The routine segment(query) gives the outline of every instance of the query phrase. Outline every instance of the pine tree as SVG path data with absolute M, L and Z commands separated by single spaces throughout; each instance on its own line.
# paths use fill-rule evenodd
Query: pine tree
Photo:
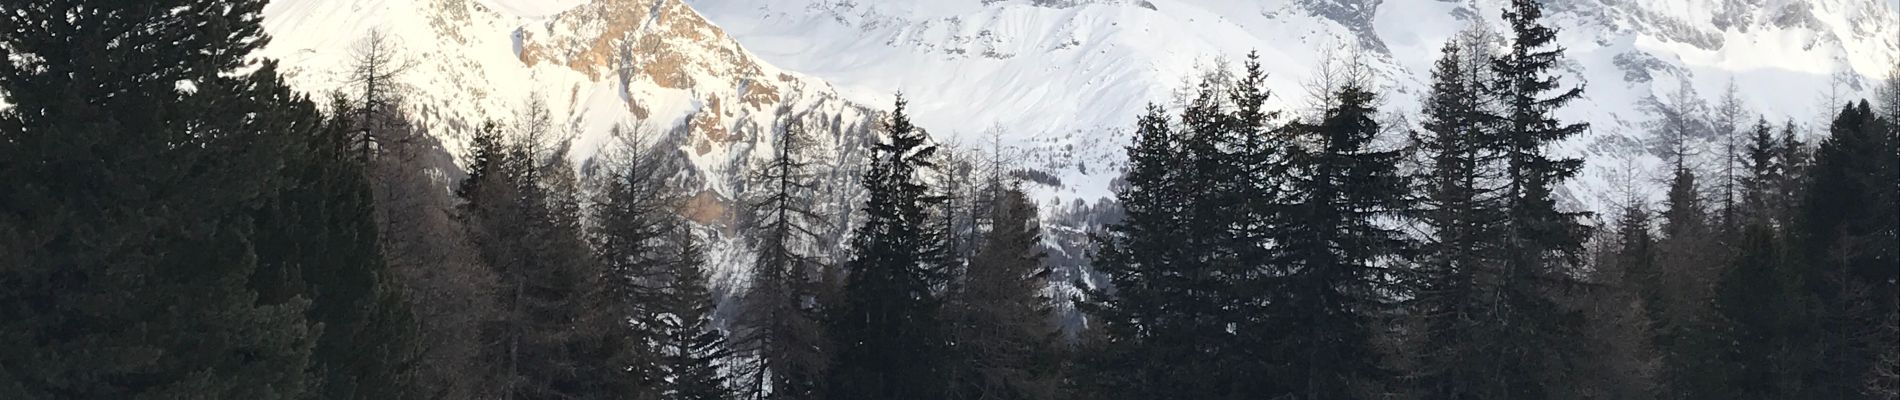
M 1643 202 L 1633 196 L 1626 200 L 1615 226 L 1615 237 L 1600 238 L 1595 270 L 1590 276 L 1591 286 L 1573 298 L 1583 303 L 1589 323 L 1584 340 L 1576 345 L 1592 349 L 1592 355 L 1577 362 L 1583 364 L 1578 383 L 1571 386 L 1578 391 L 1569 395 L 1581 398 L 1652 398 L 1658 395 L 1658 356 L 1642 290 L 1645 280 L 1654 279 L 1656 272 L 1656 240 L 1652 232 L 1652 216 Z
M 391 399 L 418 398 L 421 392 L 414 390 L 414 365 L 421 344 L 413 328 L 413 318 L 393 283 L 382 251 L 365 164 L 350 151 L 348 131 L 341 119 L 331 119 L 327 128 L 284 148 L 286 172 L 292 172 L 285 190 L 269 200 L 256 217 L 260 229 L 256 240 L 260 266 L 251 279 L 263 302 L 275 304 L 297 296 L 313 301 L 307 318 L 323 326 L 313 357 L 313 368 L 321 379 L 316 391 L 322 399 Z
M 496 366 L 494 383 L 501 397 L 513 399 L 591 398 L 604 395 L 589 374 L 604 366 L 586 363 L 577 347 L 585 347 L 593 338 L 572 328 L 587 321 L 586 294 L 594 290 L 599 275 L 581 231 L 577 178 L 566 162 L 564 146 L 549 150 L 542 147 L 550 128 L 545 108 L 536 103 L 523 117 L 510 143 L 495 129 L 476 133 L 471 155 L 470 176 L 458 191 L 467 200 L 460 213 L 483 262 L 495 271 L 499 281 L 496 304 L 499 316 L 484 327 L 487 354 Z
M 603 393 L 639 399 L 659 398 L 666 377 L 660 354 L 652 343 L 663 340 L 667 321 L 658 318 L 667 311 L 663 306 L 673 301 L 668 291 L 674 254 L 666 245 L 683 223 L 679 214 L 680 199 L 667 184 L 678 168 L 669 164 L 662 146 L 645 144 L 644 131 L 616 126 L 609 132 L 616 142 L 597 165 L 606 166 L 593 183 L 597 196 L 591 213 L 590 234 L 594 257 L 601 266 L 597 279 L 600 285 L 590 294 L 588 326 L 598 336 L 590 361 L 601 368 L 594 373 Z
M 752 244 L 757 254 L 753 267 L 751 288 L 742 300 L 743 308 L 738 321 L 740 336 L 735 338 L 734 346 L 751 352 L 756 361 L 736 383 L 753 399 L 816 399 L 821 397 L 822 377 L 827 364 L 826 343 L 818 306 L 818 274 L 824 270 L 814 254 L 827 220 L 813 211 L 806 199 L 815 194 L 817 185 L 805 152 L 810 145 L 803 122 L 789 122 L 775 142 L 771 158 L 751 171 L 751 185 L 763 193 L 749 204 L 750 225 L 755 233 Z
M 961 290 L 951 293 L 948 300 L 952 324 L 962 327 L 952 339 L 957 349 L 952 355 L 951 367 L 959 370 L 952 385 L 952 399 L 1011 400 L 1058 399 L 1058 333 L 1052 322 L 1049 300 L 1042 292 L 1048 287 L 1050 269 L 1043 263 L 1039 218 L 1035 207 L 1018 186 L 1002 189 L 989 218 L 994 229 L 982 238 L 964 276 Z
M 0 376 L 0 397 L 17 399 L 128 398 L 297 399 L 316 385 L 309 358 L 319 329 L 304 318 L 310 298 L 265 302 L 247 284 L 262 251 L 253 245 L 262 228 L 251 218 L 261 203 L 280 194 L 286 182 L 284 151 L 323 128 L 316 108 L 281 82 L 274 63 L 249 57 L 267 42 L 260 25 L 262 1 L 160 1 L 114 4 L 61 0 L 10 1 L 0 19 L 0 48 L 6 48 L 10 62 L 0 63 L 0 88 L 11 105 L 0 114 L 0 197 L 0 292 Z
M 1773 227 L 1785 224 L 1786 218 L 1779 211 L 1785 208 L 1786 201 L 1775 188 L 1786 175 L 1786 163 L 1780 143 L 1775 136 L 1773 129 L 1765 119 L 1760 119 L 1751 130 L 1744 148 L 1745 153 L 1743 161 L 1746 175 L 1741 178 L 1738 217 L 1743 225 L 1756 224 Z
M 1545 391 L 1566 380 L 1567 361 L 1577 359 L 1580 349 L 1570 345 L 1581 324 L 1577 314 L 1551 299 L 1554 292 L 1575 285 L 1574 273 L 1587 231 L 1578 221 L 1583 213 L 1559 211 L 1553 191 L 1561 183 L 1575 176 L 1583 165 L 1580 159 L 1555 157 L 1547 153 L 1547 146 L 1585 132 L 1589 124 L 1561 122 L 1553 112 L 1582 95 L 1581 87 L 1561 88 L 1557 77 L 1551 75 L 1564 51 L 1553 43 L 1557 31 L 1542 24 L 1543 10 L 1537 0 L 1512 0 L 1503 16 L 1510 28 L 1510 49 L 1492 62 L 1502 119 L 1496 148 L 1503 160 L 1505 184 L 1502 201 L 1507 219 L 1498 237 L 1501 273 L 1497 294 L 1501 305 L 1483 317 L 1488 343 L 1497 351 L 1493 356 L 1471 361 L 1490 364 L 1505 373 L 1481 384 L 1476 398 L 1541 398 L 1553 393 Z
M 1719 277 L 1727 257 L 1715 237 L 1715 228 L 1698 190 L 1696 174 L 1677 160 L 1667 197 L 1662 228 L 1663 237 L 1657 243 L 1657 265 L 1653 279 L 1643 279 L 1645 304 L 1657 335 L 1656 344 L 1662 353 L 1665 389 L 1671 397 L 1716 399 L 1730 397 L 1724 391 L 1728 386 L 1720 360 L 1722 350 L 1716 322 L 1708 305 L 1712 303 L 1715 280 Z
M 1487 65 L 1491 57 L 1482 31 L 1468 31 L 1445 46 L 1433 72 L 1431 91 L 1426 100 L 1417 146 L 1428 156 L 1426 176 L 1414 180 L 1421 184 L 1417 219 L 1432 233 L 1420 246 L 1411 284 L 1414 297 L 1408 306 L 1418 330 L 1407 344 L 1417 352 L 1409 378 L 1423 395 L 1440 398 L 1459 398 L 1470 395 L 1473 385 L 1497 375 L 1492 365 L 1473 361 L 1484 358 L 1479 327 L 1471 317 L 1491 308 L 1482 286 L 1496 281 L 1497 255 L 1492 244 L 1503 216 L 1496 174 L 1488 166 L 1498 159 L 1490 150 L 1495 120 L 1483 86 L 1489 79 Z
M 1289 207 L 1273 240 L 1274 296 L 1268 301 L 1271 318 L 1293 326 L 1272 355 L 1291 365 L 1289 387 L 1298 399 L 1374 398 L 1385 391 L 1393 373 L 1381 363 L 1383 356 L 1373 344 L 1377 321 L 1394 311 L 1385 293 L 1395 289 L 1387 268 L 1412 247 L 1407 238 L 1388 222 L 1404 212 L 1410 186 L 1397 169 L 1401 154 L 1395 150 L 1375 148 L 1374 141 L 1383 129 L 1376 120 L 1376 95 L 1365 86 L 1363 67 L 1349 65 L 1338 71 L 1344 81 L 1327 89 L 1331 102 L 1315 124 L 1294 123 L 1290 128 L 1296 136 L 1288 157 L 1291 165 L 1288 201 L 1299 206 Z
M 664 375 L 658 391 L 662 399 L 693 400 L 725 400 L 735 398 L 726 388 L 720 365 L 727 352 L 724 333 L 713 326 L 712 315 L 714 303 L 707 281 L 703 251 L 689 228 L 681 226 L 669 235 L 673 249 L 664 271 L 666 284 L 663 298 L 657 308 L 658 341 Z
M 834 399 L 933 399 L 945 394 L 938 376 L 944 341 L 936 290 L 942 283 L 939 258 L 943 256 L 943 239 L 931 228 L 931 208 L 938 203 L 919 175 L 930 167 L 936 149 L 922 130 L 912 125 L 905 111 L 905 102 L 900 95 L 870 164 L 862 180 L 868 196 L 864 209 L 868 216 L 851 240 L 852 258 L 846 265 L 848 276 L 827 328 L 836 348 L 835 362 L 830 370 L 827 393 Z
M 1178 166 L 1185 160 L 1180 147 L 1182 140 L 1163 109 L 1152 104 L 1136 124 L 1134 143 L 1127 148 L 1129 166 L 1116 197 L 1125 214 L 1121 222 L 1109 225 L 1095 241 L 1100 244 L 1093 259 L 1094 267 L 1107 276 L 1113 290 L 1099 289 L 1088 291 L 1089 300 L 1078 305 L 1092 316 L 1092 332 L 1100 332 L 1083 363 L 1080 380 L 1087 398 L 1141 399 L 1166 397 L 1166 388 L 1187 391 L 1216 389 L 1186 385 L 1169 375 L 1175 371 L 1200 370 L 1200 363 L 1189 363 L 1207 355 L 1169 352 L 1152 343 L 1181 329 L 1177 318 L 1185 316 L 1165 311 L 1183 309 L 1175 304 L 1183 300 L 1179 287 L 1172 285 L 1181 279 L 1176 263 L 1186 259 L 1174 243 L 1174 234 L 1186 228 L 1179 217 L 1185 204 Z
M 1837 373 L 1833 371 L 1871 371 L 1876 364 L 1875 345 L 1890 338 L 1878 333 L 1882 318 L 1896 308 L 1900 270 L 1893 267 L 1900 256 L 1896 254 L 1896 225 L 1900 225 L 1900 207 L 1896 207 L 1897 174 L 1895 137 L 1865 101 L 1845 107 L 1830 128 L 1830 135 L 1817 149 L 1807 180 L 1806 200 L 1803 204 L 1800 253 L 1805 266 L 1800 275 L 1822 307 L 1817 320 L 1821 333 L 1815 339 L 1828 366 L 1812 370 L 1813 397 L 1840 398 L 1864 398 L 1863 373 Z
M 1722 333 L 1730 346 L 1720 360 L 1729 365 L 1729 391 L 1737 399 L 1776 399 L 1801 397 L 1798 367 L 1805 356 L 1796 339 L 1808 305 L 1796 279 L 1786 268 L 1783 241 L 1766 221 L 1757 220 L 1744 225 L 1732 267 L 1723 275 L 1717 290 L 1714 307 L 1724 325 Z

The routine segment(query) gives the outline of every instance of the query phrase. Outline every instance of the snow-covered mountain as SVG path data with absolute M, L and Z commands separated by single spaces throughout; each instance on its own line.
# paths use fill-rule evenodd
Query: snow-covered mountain
M 691 0 L 694 6 L 768 61 L 830 81 L 849 99 L 883 105 L 895 90 L 908 92 L 921 125 L 974 136 L 998 128 L 1022 145 L 1040 149 L 1046 167 L 1070 184 L 1052 195 L 1069 200 L 1102 197 L 1125 139 L 1123 132 L 1146 102 L 1167 102 L 1184 80 L 1221 58 L 1259 50 L 1283 107 L 1295 111 L 1305 106 L 1305 87 L 1326 50 L 1359 47 L 1390 89 L 1385 108 L 1405 116 L 1417 109 L 1430 67 L 1447 38 L 1475 23 L 1500 27 L 1501 0 Z M 1775 120 L 1817 121 L 1823 113 L 1819 94 L 1837 80 L 1848 97 L 1866 93 L 1900 60 L 1900 0 L 1546 0 L 1568 56 L 1566 84 L 1587 84 L 1587 98 L 1563 112 L 1569 118 L 1593 122 L 1594 131 L 1567 144 L 1563 150 L 1590 158 L 1591 170 L 1573 186 L 1579 206 L 1599 209 L 1626 170 L 1655 163 L 1634 145 L 1647 135 L 1642 104 L 1688 80 L 1704 97 L 1715 98 L 1733 78 L 1745 103 Z
M 829 133 L 826 158 L 842 167 L 860 164 L 867 131 L 897 90 L 909 93 L 914 117 L 944 140 L 981 143 L 993 133 L 1025 152 L 1025 165 L 1062 183 L 1040 187 L 1061 284 L 1083 277 L 1084 231 L 1106 216 L 1099 205 L 1119 172 L 1128 126 L 1145 103 L 1168 103 L 1189 80 L 1226 59 L 1258 50 L 1282 108 L 1296 112 L 1306 109 L 1305 89 L 1324 54 L 1357 47 L 1389 89 L 1385 105 L 1399 123 L 1418 108 L 1428 69 L 1446 39 L 1473 24 L 1496 25 L 1505 0 L 274 0 L 266 9 L 265 25 L 274 38 L 263 54 L 283 61 L 293 83 L 312 93 L 339 89 L 355 43 L 374 30 L 394 38 L 412 67 L 401 82 L 411 88 L 407 106 L 457 153 L 464 143 L 459 129 L 492 120 L 508 124 L 533 97 L 543 99 L 576 147 L 573 156 L 583 164 L 609 141 L 610 126 L 640 124 L 662 136 L 690 161 L 696 218 L 716 234 L 715 275 L 734 289 L 745 254 L 731 228 L 732 206 L 746 195 L 742 177 L 745 160 L 770 148 L 769 134 L 796 115 Z M 1712 98 L 1734 79 L 1745 103 L 1776 121 L 1818 122 L 1824 114 L 1821 91 L 1838 86 L 1842 97 L 1859 97 L 1900 60 L 1900 0 L 1546 0 L 1568 55 L 1566 83 L 1587 85 L 1586 99 L 1563 111 L 1567 118 L 1592 122 L 1595 129 L 1559 149 L 1591 160 L 1584 177 L 1570 185 L 1570 205 L 1601 210 L 1626 186 L 1654 185 L 1657 159 L 1642 149 L 1649 119 L 1642 106 L 1685 82 Z M 851 167 L 833 174 L 832 208 L 851 204 Z
M 772 131 L 797 118 L 833 135 L 824 137 L 827 160 L 854 166 L 875 112 L 840 98 L 825 82 L 763 62 L 683 2 L 669 0 L 275 0 L 265 8 L 265 26 L 273 38 L 262 55 L 279 59 L 293 84 L 313 94 L 341 89 L 358 42 L 377 30 L 397 44 L 397 56 L 411 66 L 400 76 L 408 110 L 432 128 L 452 153 L 461 154 L 468 128 L 490 121 L 509 125 L 535 98 L 545 102 L 559 130 L 574 146 L 571 156 L 582 166 L 614 139 L 608 134 L 615 125 L 643 128 L 647 141 L 672 146 L 689 162 L 691 216 L 715 235 L 715 276 L 725 282 L 737 282 L 744 255 L 733 232 L 734 207 L 744 195 L 744 166 L 753 154 L 770 154 Z M 854 176 L 840 171 L 840 187 Z

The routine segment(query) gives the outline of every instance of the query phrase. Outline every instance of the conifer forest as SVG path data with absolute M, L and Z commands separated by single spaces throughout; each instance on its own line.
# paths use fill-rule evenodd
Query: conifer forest
M 1022 147 L 955 140 L 917 116 L 924 105 L 966 102 L 892 83 L 862 121 L 784 106 L 759 130 L 706 129 L 726 109 L 793 98 L 789 81 L 743 80 L 744 99 L 693 103 L 712 117 L 629 119 L 582 137 L 566 85 L 467 121 L 415 99 L 450 88 L 420 45 L 377 34 L 350 40 L 348 62 L 333 68 L 268 56 L 267 0 L 4 0 L 0 15 L 0 399 L 500 400 L 1173 400 L 1900 399 L 1900 61 L 1855 96 L 1829 96 L 1824 116 L 1752 106 L 1734 88 L 1772 83 L 1732 79 L 1727 94 L 1705 98 L 1687 86 L 1641 106 L 1640 122 L 1575 119 L 1578 102 L 1612 83 L 1579 80 L 1553 0 L 1485 0 L 1475 23 L 1435 46 L 1428 71 L 1396 72 L 1367 62 L 1366 50 L 1325 51 L 1298 86 L 1275 83 L 1284 62 L 1267 53 L 1232 53 L 1133 115 L 1091 115 L 1121 121 L 1114 141 L 1108 193 L 1079 224 L 1072 204 L 1045 200 L 1058 180 Z M 1577 184 L 1599 160 L 1570 150 L 1582 134 L 1637 126 L 1647 177 L 1585 208 Z M 540 37 L 519 29 L 510 59 L 572 64 L 588 58 L 526 44 Z M 643 115 L 687 106 L 620 88 L 615 112 Z M 656 50 L 580 42 L 606 59 Z M 1071 104 L 1024 113 L 1108 112 Z M 625 85 L 644 76 L 611 71 L 596 78 Z M 1036 102 L 1096 104 L 1054 92 Z M 641 21 L 604 16 L 599 30 Z M 708 148 L 709 135 L 742 137 Z M 326 76 L 323 89 L 292 81 Z M 1813 98 L 1819 86 L 1781 95 Z M 663 60 L 638 71 L 662 75 Z M 1420 84 L 1401 94 L 1396 79 Z

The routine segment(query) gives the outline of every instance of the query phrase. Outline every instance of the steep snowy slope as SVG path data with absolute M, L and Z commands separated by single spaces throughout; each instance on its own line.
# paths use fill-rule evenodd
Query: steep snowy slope
M 743 169 L 752 154 L 770 154 L 771 134 L 793 118 L 824 125 L 829 160 L 854 166 L 873 112 L 843 100 L 825 83 L 763 63 L 679 0 L 276 0 L 267 5 L 265 23 L 273 39 L 263 55 L 283 60 L 292 82 L 310 93 L 340 90 L 354 44 L 373 31 L 381 31 L 399 43 L 399 57 L 414 63 L 400 79 L 408 89 L 407 107 L 445 140 L 451 152 L 460 153 L 468 128 L 490 120 L 509 125 L 533 98 L 544 99 L 562 136 L 573 142 L 575 162 L 584 163 L 611 141 L 608 132 L 614 125 L 643 126 L 650 140 L 673 146 L 689 161 L 690 215 L 716 237 L 714 265 L 725 267 L 744 265 L 740 242 L 732 233 L 733 207 L 743 194 Z M 715 277 L 730 281 L 739 276 L 733 268 L 718 268 Z M 837 180 L 848 184 L 850 175 L 840 175 Z M 850 190 L 839 190 L 836 196 L 850 196 Z
M 1304 108 L 1304 87 L 1325 50 L 1353 46 L 1363 49 L 1391 89 L 1386 109 L 1407 114 L 1417 109 L 1428 69 L 1446 38 L 1475 22 L 1498 26 L 1502 0 L 688 0 L 767 60 L 832 82 L 852 99 L 879 104 L 897 89 L 912 93 L 918 121 L 939 130 L 975 135 L 999 126 L 1019 145 L 1041 149 L 1042 164 L 1069 183 L 1052 195 L 1065 201 L 1102 197 L 1133 115 L 1147 102 L 1166 102 L 1185 79 L 1216 58 L 1260 51 L 1284 108 Z M 1731 78 L 1739 83 L 1742 99 L 1774 120 L 1816 121 L 1822 113 L 1818 92 L 1839 81 L 1849 97 L 1867 92 L 1900 58 L 1900 0 L 1548 0 L 1561 43 L 1570 50 L 1566 83 L 1587 85 L 1587 99 L 1565 110 L 1567 117 L 1595 123 L 1593 131 L 1563 146 L 1563 151 L 1589 157 L 1592 168 L 1572 188 L 1576 205 L 1599 210 L 1628 179 L 1647 186 L 1654 177 L 1625 178 L 1625 171 L 1656 163 L 1635 144 L 1647 135 L 1642 104 L 1688 80 L 1704 97 L 1715 98 Z

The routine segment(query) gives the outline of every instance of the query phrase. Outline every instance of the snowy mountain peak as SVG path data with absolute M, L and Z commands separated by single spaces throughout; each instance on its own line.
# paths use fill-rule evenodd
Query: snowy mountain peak
M 277 0 L 267 6 L 265 24 L 274 38 L 264 55 L 289 61 L 291 82 L 311 92 L 337 90 L 351 58 L 352 45 L 375 30 L 399 42 L 400 57 L 415 64 L 400 79 L 410 90 L 405 105 L 458 155 L 466 139 L 463 128 L 489 121 L 511 124 L 530 101 L 544 101 L 578 165 L 584 165 L 603 148 L 616 142 L 608 133 L 617 125 L 645 131 L 647 142 L 674 147 L 685 161 L 689 216 L 708 227 L 731 230 L 737 198 L 743 197 L 744 169 L 753 155 L 769 152 L 773 134 L 792 121 L 824 125 L 835 159 L 849 163 L 844 153 L 858 147 L 876 112 L 840 98 L 827 83 L 764 63 L 689 6 L 677 0 L 530 1 L 526 0 Z M 716 253 L 736 257 L 737 240 L 715 241 Z M 718 276 L 729 279 L 733 270 L 719 270 Z

